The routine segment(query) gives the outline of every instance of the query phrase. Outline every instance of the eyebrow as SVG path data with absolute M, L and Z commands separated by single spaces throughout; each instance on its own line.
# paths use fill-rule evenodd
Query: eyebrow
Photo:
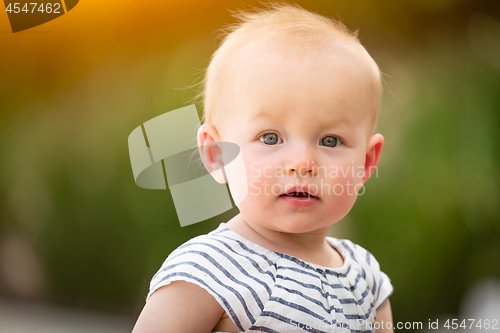
M 276 116 L 272 113 L 264 110 L 260 110 L 256 115 L 251 118 L 251 120 L 265 119 L 274 120 L 280 116 Z M 347 119 L 349 118 L 342 116 L 337 119 L 328 119 L 328 117 L 325 117 L 326 119 L 320 122 L 325 123 L 328 121 L 331 124 L 348 124 L 348 126 L 351 122 Z
M 262 118 L 266 118 L 270 119 L 277 118 L 273 114 L 267 111 L 261 110 L 256 115 L 251 118 L 251 120 L 256 120 Z

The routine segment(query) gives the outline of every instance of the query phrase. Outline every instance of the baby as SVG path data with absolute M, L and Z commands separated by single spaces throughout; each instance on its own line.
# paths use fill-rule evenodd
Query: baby
M 211 59 L 204 82 L 204 120 L 197 137 L 201 158 L 218 183 L 230 182 L 231 193 L 245 187 L 249 192 L 238 205 L 240 213 L 208 234 L 190 240 L 172 252 L 152 280 L 147 302 L 134 328 L 134 332 L 334 332 L 339 331 L 392 332 L 392 317 L 389 299 L 393 289 L 389 279 L 380 269 L 377 261 L 368 251 L 350 241 L 326 236 L 329 227 L 343 218 L 353 206 L 359 192 L 377 165 L 384 142 L 382 134 L 372 134 L 376 123 L 382 87 L 379 68 L 353 33 L 337 22 L 294 5 L 272 4 L 257 12 L 236 14 L 240 22 L 232 27 Z M 221 150 L 215 145 L 222 142 L 235 143 L 240 147 L 245 166 L 246 182 L 224 175 Z

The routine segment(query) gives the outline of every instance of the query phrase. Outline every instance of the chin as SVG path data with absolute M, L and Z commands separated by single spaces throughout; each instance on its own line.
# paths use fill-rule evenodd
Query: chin
M 273 230 L 284 233 L 299 234 L 307 233 L 315 231 L 320 229 L 329 227 L 329 225 L 325 226 L 318 225 L 315 221 L 289 221 L 285 223 L 278 223 Z

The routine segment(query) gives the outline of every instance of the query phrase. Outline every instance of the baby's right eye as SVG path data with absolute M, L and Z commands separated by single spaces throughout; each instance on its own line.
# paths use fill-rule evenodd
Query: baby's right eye
M 268 145 L 274 145 L 278 143 L 282 143 L 283 142 L 281 138 L 275 133 L 268 133 L 264 134 L 260 137 L 259 138 L 262 142 Z

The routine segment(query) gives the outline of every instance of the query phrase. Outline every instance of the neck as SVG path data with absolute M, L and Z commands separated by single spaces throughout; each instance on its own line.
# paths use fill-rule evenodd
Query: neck
M 225 224 L 227 227 L 253 242 L 273 251 L 280 253 L 285 253 L 299 257 L 308 257 L 314 254 L 321 253 L 330 247 L 325 240 L 325 238 L 328 228 L 321 229 L 305 233 L 288 233 L 266 229 L 254 224 L 247 223 L 240 213 Z

